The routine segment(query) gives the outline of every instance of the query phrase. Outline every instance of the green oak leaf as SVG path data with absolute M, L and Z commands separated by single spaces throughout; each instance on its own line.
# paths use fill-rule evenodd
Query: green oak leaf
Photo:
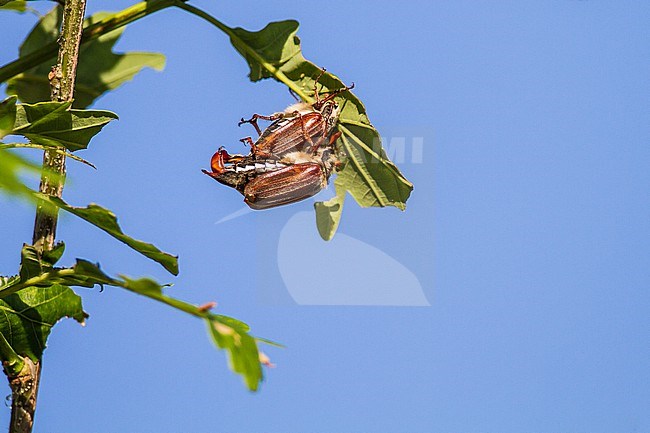
M 72 268 L 56 269 L 44 282 L 72 285 L 80 285 L 86 287 L 96 284 L 120 287 L 143 296 L 148 297 L 161 302 L 205 320 L 214 343 L 221 349 L 227 350 L 230 368 L 235 372 L 242 375 L 247 386 L 250 390 L 255 391 L 263 377 L 259 353 L 257 345 L 257 339 L 249 334 L 250 329 L 247 324 L 231 317 L 213 314 L 193 305 L 165 295 L 162 290 L 168 285 L 163 285 L 152 279 L 148 278 L 133 279 L 122 275 L 116 278 L 112 278 L 103 272 L 98 265 L 82 259 L 77 259 L 76 265 Z M 272 344 L 277 344 L 267 340 L 260 340 Z
M 376 130 L 368 126 L 343 122 L 339 127 L 343 133 L 341 138 L 343 150 L 347 155 L 343 168 L 338 174 L 337 179 L 340 185 L 346 188 L 355 199 L 362 207 L 379 206 L 393 206 L 405 211 L 405 202 L 413 187 L 401 174 L 398 169 L 388 158 L 381 144 L 380 137 Z M 402 201 L 401 197 L 406 197 Z
M 6 135 L 21 135 L 29 139 L 32 143 L 0 143 L 0 192 L 18 196 L 36 202 L 35 192 L 25 184 L 20 175 L 24 172 L 40 175 L 42 168 L 8 150 L 15 147 L 49 148 L 57 147 L 59 151 L 77 160 L 92 165 L 86 161 L 67 152 L 86 148 L 92 137 L 96 134 L 109 122 L 117 118 L 116 114 L 106 111 L 69 109 L 70 102 L 48 102 L 33 104 L 16 104 L 16 96 L 11 96 L 0 103 L 0 138 Z M 61 176 L 55 173 L 48 173 L 51 180 Z
M 217 347 L 227 352 L 230 368 L 242 376 L 249 390 L 256 391 L 263 377 L 260 353 L 257 346 L 257 341 L 281 347 L 280 345 L 269 340 L 253 337 L 247 324 L 228 316 L 213 314 L 205 309 L 165 295 L 162 290 L 167 286 L 149 278 L 134 279 L 121 275 L 115 278 L 111 277 L 102 271 L 98 265 L 79 258 L 72 268 L 52 268 L 62 253 L 64 245 L 57 245 L 51 255 L 40 256 L 33 246 L 23 246 L 23 262 L 20 275 L 13 277 L 0 277 L 0 309 L 5 305 L 15 306 L 24 294 L 40 290 L 38 293 L 52 293 L 50 288 L 71 286 L 92 287 L 97 284 L 119 287 L 163 303 L 204 320 L 208 326 L 210 336 Z M 24 344 L 17 346 L 10 333 L 15 320 L 5 312 L 8 324 L 4 325 L 0 317 L 0 358 L 17 368 L 20 361 L 14 353 L 31 356 L 35 352 L 24 352 Z M 75 318 L 81 317 L 77 314 Z
M 19 284 L 21 279 L 19 275 L 14 275 L 16 276 L 0 276 L 0 292 L 13 286 Z
M 36 175 L 40 173 L 40 167 L 22 158 L 13 152 L 0 148 L 0 193 L 3 193 L 24 198 L 33 202 L 37 201 L 33 190 L 28 187 L 23 181 L 21 175 L 26 172 Z
M 263 373 L 261 365 L 259 352 L 255 338 L 251 336 L 247 333 L 220 320 L 212 319 L 206 319 L 209 333 L 213 341 L 218 347 L 227 351 L 230 368 L 235 372 L 243 376 L 247 387 L 252 391 L 256 391 L 260 382 L 263 378 Z
M 62 256 L 66 247 L 63 242 L 59 242 L 50 250 L 41 252 L 31 245 L 23 245 L 21 252 L 21 258 L 19 274 L 21 281 L 26 281 L 47 272 L 51 271 L 56 263 Z
M 88 285 L 94 285 L 96 284 L 101 286 L 106 285 L 110 285 L 113 283 L 113 279 L 106 274 L 100 269 L 99 265 L 86 260 L 77 258 L 74 268 L 74 272 L 73 276 Z M 69 282 L 71 286 L 75 283 Z
M 263 378 L 263 374 L 256 339 L 248 333 L 250 329 L 248 325 L 236 319 L 226 316 L 206 313 L 191 305 L 167 296 L 162 293 L 164 287 L 152 279 L 146 278 L 134 280 L 124 276 L 120 276 L 120 280 L 115 280 L 115 284 L 139 294 L 159 300 L 173 306 L 180 307 L 187 312 L 187 307 L 195 309 L 193 314 L 203 318 L 207 324 L 210 336 L 217 347 L 224 350 L 228 353 L 229 368 L 233 371 L 241 375 L 250 391 L 256 391 Z
M 4 10 L 9 11 L 13 11 L 23 13 L 27 11 L 27 2 L 24 0 L 0 0 L 0 11 Z
M 47 263 L 41 261 L 41 258 L 37 250 L 32 246 L 24 244 L 21 253 L 21 261 L 19 274 L 21 281 L 25 281 L 42 274 L 50 270 L 53 267 Z
M 85 278 L 89 281 L 94 279 L 98 284 L 105 284 L 121 287 L 133 292 L 162 302 L 204 319 L 208 325 L 209 333 L 216 346 L 227 351 L 230 368 L 235 372 L 242 375 L 248 388 L 252 391 L 256 391 L 263 376 L 256 339 L 249 334 L 250 329 L 247 324 L 231 317 L 209 313 L 195 306 L 168 296 L 162 293 L 165 286 L 149 278 L 132 279 L 128 277 L 111 278 L 100 270 L 98 266 L 86 261 L 78 259 L 74 269 L 77 276 Z
M 41 254 L 41 259 L 47 266 L 52 267 L 60 260 L 65 250 L 65 246 L 64 242 L 57 242 L 50 250 L 46 250 Z
M 380 207 L 393 206 L 403 210 L 412 190 L 413 186 L 389 159 L 382 147 L 379 134 L 369 121 L 364 104 L 350 91 L 343 93 L 335 98 L 342 107 L 338 128 L 342 133 L 338 148 L 339 157 L 343 160 L 344 169 L 339 172 L 337 190 L 342 189 L 348 191 L 361 207 L 375 206 Z M 298 90 L 303 98 L 309 100 L 315 84 L 315 78 L 319 76 L 321 69 L 304 58 L 301 51 L 300 40 L 297 35 L 298 23 L 292 20 L 272 22 L 260 31 L 252 32 L 239 28 L 229 28 L 221 23 L 220 28 L 230 36 L 231 42 L 237 51 L 244 57 L 250 68 L 250 80 L 256 81 L 266 78 L 273 78 L 287 85 L 293 90 Z M 338 210 L 342 206 L 344 194 L 335 203 L 318 205 L 316 214 L 319 231 L 324 238 L 331 238 L 335 231 L 341 214 Z M 324 73 L 317 84 L 323 88 L 322 92 L 333 91 L 345 87 L 341 80 L 331 73 Z M 336 212 L 327 211 L 334 209 L 336 204 L 340 205 Z
M 213 314 L 212 313 L 211 317 L 216 320 L 224 324 L 236 329 L 240 332 L 249 332 L 251 328 L 247 324 L 237 319 L 228 316 Z M 260 339 L 266 341 L 268 340 Z
M 111 211 L 96 204 L 91 204 L 86 207 L 78 207 L 72 206 L 59 198 L 45 195 L 35 192 L 24 185 L 18 176 L 20 170 L 31 165 L 17 157 L 10 152 L 0 149 L 0 192 L 5 191 L 12 194 L 25 197 L 34 202 L 44 201 L 76 216 L 90 223 L 144 256 L 160 264 L 169 272 L 174 275 L 178 275 L 178 257 L 162 251 L 152 244 L 132 238 L 123 232 L 117 221 L 117 217 Z
M 16 106 L 16 116 L 14 128 L 11 134 L 24 136 L 32 142 L 48 146 L 62 146 L 71 151 L 86 149 L 93 136 L 100 132 L 103 127 L 111 121 L 117 119 L 117 115 L 109 111 L 95 110 L 82 110 L 70 109 L 71 102 L 42 102 L 34 104 L 20 104 Z
M 345 185 L 342 185 L 339 177 L 337 177 L 334 183 L 336 194 L 333 198 L 327 201 L 314 203 L 317 227 L 320 235 L 322 239 L 328 241 L 332 239 L 338 228 L 345 198 L 346 190 Z
M 166 270 L 174 275 L 178 275 L 178 261 L 177 257 L 162 251 L 152 244 L 137 240 L 124 234 L 117 221 L 117 217 L 111 211 L 96 204 L 91 204 L 86 207 L 75 207 L 68 204 L 61 199 L 56 197 L 44 196 L 39 194 L 39 197 L 72 214 L 94 225 L 107 233 L 116 239 L 124 243 L 136 251 L 152 260 L 162 265 Z
M 16 118 L 16 104 L 17 96 L 10 96 L 0 103 L 0 139 L 6 135 L 10 134 L 14 127 Z
M 83 311 L 80 297 L 73 292 L 71 288 L 58 284 L 54 284 L 48 287 L 29 287 L 18 292 L 0 299 L 0 327 L 0 334 L 18 355 L 30 357 L 34 362 L 40 360 L 50 331 L 56 322 L 65 317 L 73 318 L 82 324 L 87 316 Z
M 165 55 L 158 53 L 141 52 L 115 53 L 112 50 L 125 28 L 119 28 L 81 46 L 76 78 L 74 108 L 86 108 L 106 92 L 114 89 L 131 80 L 146 66 L 159 71 L 165 67 Z M 11 94 L 17 94 L 21 101 L 33 103 L 50 99 L 50 87 L 48 77 L 51 68 L 51 64 L 43 63 L 38 66 L 16 76 L 8 81 L 7 92 Z M 40 20 L 21 45 L 20 56 L 24 56 L 54 41 L 58 38 L 62 15 L 61 8 L 57 6 Z M 89 26 L 113 14 L 105 12 L 98 12 L 85 20 L 84 26 Z
M 113 281 L 118 283 L 117 285 L 133 292 L 144 296 L 157 298 L 166 297 L 163 293 L 163 289 L 168 285 L 163 285 L 150 278 L 131 279 L 131 278 L 121 275 L 120 277 L 121 281 L 115 280 Z

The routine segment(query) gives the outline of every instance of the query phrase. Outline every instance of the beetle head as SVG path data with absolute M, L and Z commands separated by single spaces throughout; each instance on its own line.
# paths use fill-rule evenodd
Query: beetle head
M 216 174 L 220 174 L 224 172 L 225 168 L 225 164 L 231 157 L 226 150 L 221 146 L 216 153 L 212 156 L 211 161 L 211 166 L 212 172 Z
M 339 113 L 339 105 L 332 99 L 339 95 L 354 88 L 354 82 L 349 86 L 330 92 L 322 100 L 320 97 L 318 87 L 318 83 L 320 79 L 326 71 L 326 69 L 322 67 L 320 75 L 316 79 L 314 83 L 314 97 L 315 101 L 311 106 L 313 110 L 321 112 L 324 116 L 329 117 L 326 113 L 327 110 L 333 118 L 337 120 Z
M 220 147 L 211 158 L 211 171 L 202 170 L 203 173 L 211 177 L 221 183 L 242 191 L 248 179 L 247 174 L 237 172 L 229 168 L 233 163 L 237 163 L 245 158 L 241 155 L 231 155 L 222 147 Z

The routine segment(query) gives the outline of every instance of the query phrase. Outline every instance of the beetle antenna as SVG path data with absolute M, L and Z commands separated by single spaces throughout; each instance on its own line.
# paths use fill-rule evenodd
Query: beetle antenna
M 353 83 L 349 86 L 347 86 L 341 89 L 336 90 L 329 94 L 326 98 L 322 100 L 317 102 L 321 105 L 325 103 L 340 94 L 350 90 L 354 88 L 355 84 Z
M 326 71 L 326 68 L 323 67 L 320 73 L 316 79 L 314 83 L 314 96 L 316 101 L 315 104 L 320 104 L 319 94 L 317 85 L 319 81 L 323 75 Z

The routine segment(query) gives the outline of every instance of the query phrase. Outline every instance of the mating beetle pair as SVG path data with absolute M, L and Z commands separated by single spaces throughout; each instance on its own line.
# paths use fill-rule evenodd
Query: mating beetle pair
M 340 106 L 332 99 L 343 92 L 352 89 L 354 85 L 335 91 L 320 99 L 317 87 L 319 76 L 314 85 L 314 94 L 315 100 L 314 104 L 300 103 L 290 106 L 283 112 L 267 116 L 255 114 L 248 120 L 241 119 L 239 125 L 251 122 L 260 137 L 254 142 L 250 136 L 240 140 L 250 145 L 251 150 L 248 155 L 231 155 L 222 147 L 214 154 L 211 160 L 212 171 L 202 170 L 206 174 L 223 184 L 234 188 L 244 195 L 244 202 L 253 209 L 266 209 L 296 202 L 311 197 L 327 186 L 330 175 L 339 162 L 334 153 L 334 144 L 341 134 L 333 131 L 340 113 Z M 258 119 L 273 121 L 263 132 L 257 123 Z

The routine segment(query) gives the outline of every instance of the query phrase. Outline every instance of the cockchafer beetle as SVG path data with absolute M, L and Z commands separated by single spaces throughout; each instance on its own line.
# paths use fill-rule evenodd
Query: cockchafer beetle
M 334 144 L 342 133 L 333 131 L 339 116 L 340 108 L 333 98 L 343 92 L 352 89 L 354 85 L 332 92 L 321 100 L 318 92 L 317 84 L 324 71 L 315 81 L 314 92 L 315 101 L 313 104 L 303 103 L 294 104 L 281 113 L 276 113 L 270 116 L 255 114 L 247 121 L 243 119 L 239 124 L 252 123 L 260 137 L 253 143 L 251 136 L 241 140 L 251 145 L 250 155 L 231 155 L 222 147 L 214 154 L 211 160 L 212 171 L 201 170 L 206 174 L 223 184 L 236 189 L 245 197 L 244 201 L 250 207 L 257 210 L 270 208 L 292 203 L 311 197 L 325 188 L 333 169 L 339 164 L 334 152 Z M 262 132 L 257 123 L 258 119 L 274 121 Z
M 212 171 L 202 170 L 206 174 L 223 184 L 236 189 L 244 196 L 245 203 L 253 209 L 258 210 L 270 208 L 292 203 L 308 198 L 318 193 L 325 187 L 334 168 L 338 163 L 332 151 L 331 146 L 336 137 L 332 135 L 328 147 L 321 147 L 314 155 L 303 152 L 292 152 L 281 158 L 276 157 L 264 159 L 251 155 L 230 155 L 225 149 L 219 149 L 213 156 L 211 162 Z

